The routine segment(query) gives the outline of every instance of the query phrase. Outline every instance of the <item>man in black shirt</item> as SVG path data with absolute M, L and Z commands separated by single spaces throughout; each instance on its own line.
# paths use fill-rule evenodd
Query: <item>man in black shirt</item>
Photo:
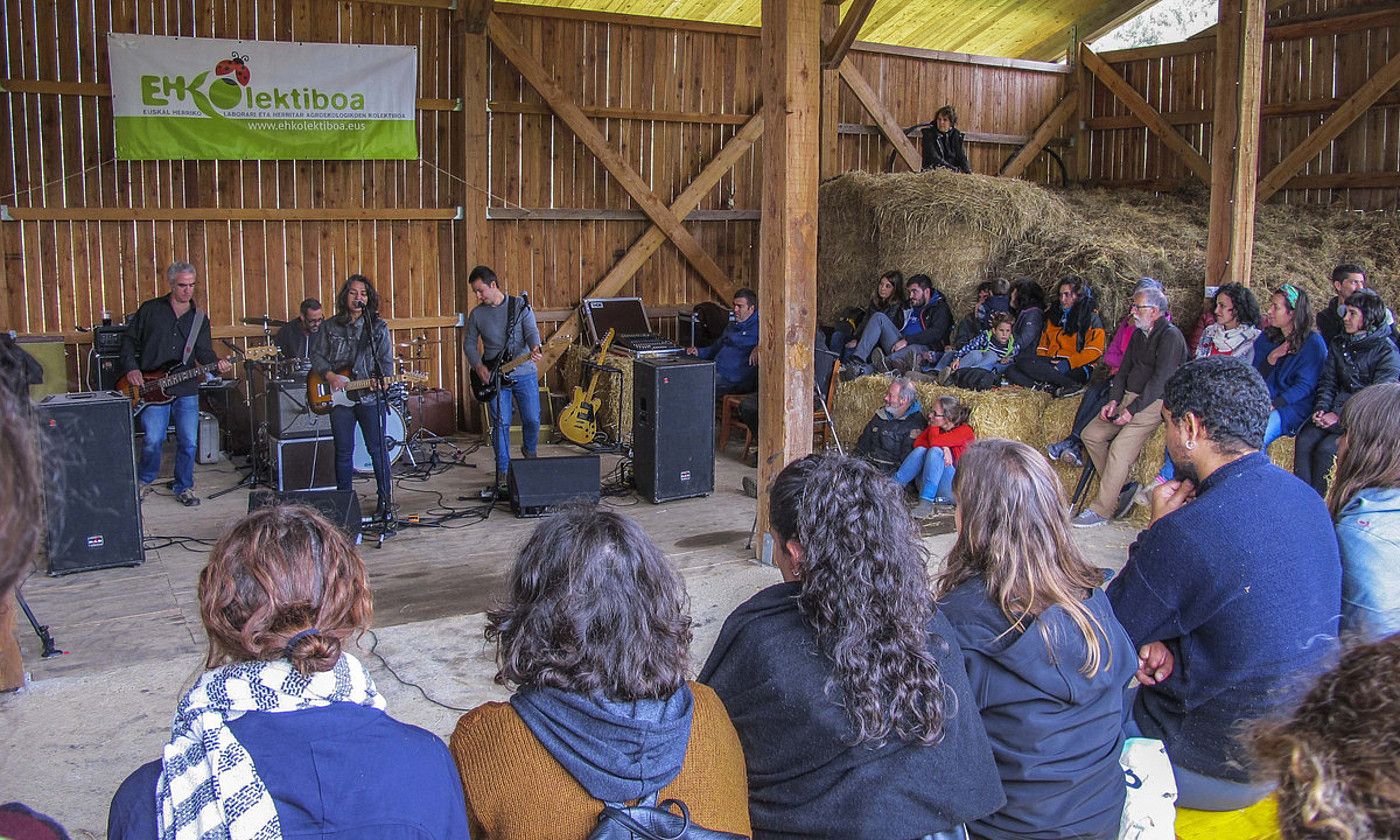
M 291 321 L 279 330 L 275 338 L 275 343 L 284 358 L 309 359 L 315 337 L 324 319 L 323 307 L 318 299 L 308 298 L 300 304 L 300 318 Z
M 219 360 L 212 348 L 209 320 L 193 303 L 197 272 L 189 262 L 175 262 L 166 271 L 169 294 L 144 302 L 128 323 L 121 347 L 121 366 L 128 382 L 138 387 L 144 383 L 142 373 L 173 367 L 183 369 L 191 365 L 207 365 L 217 362 L 221 374 L 232 368 L 226 360 Z M 177 438 L 173 488 L 177 500 L 186 506 L 198 506 L 201 500 L 193 493 L 194 478 L 193 473 L 198 431 L 198 380 L 191 380 L 168 387 L 165 392 L 174 398 L 169 404 L 147 404 L 139 416 L 145 436 L 138 471 L 144 497 L 160 471 L 163 443 L 173 415 Z M 187 360 L 185 348 L 192 330 L 196 337 Z

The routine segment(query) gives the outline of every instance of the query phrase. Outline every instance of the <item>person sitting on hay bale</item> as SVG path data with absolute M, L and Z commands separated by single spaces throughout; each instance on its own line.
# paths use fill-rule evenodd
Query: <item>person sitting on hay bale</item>
M 1163 404 L 1167 444 L 1180 476 L 1152 493 L 1152 522 L 1129 549 L 1127 564 L 1106 589 L 1115 613 L 1138 649 L 1138 688 L 1127 734 L 1163 740 L 1179 787 L 1179 807 L 1226 812 L 1248 807 L 1267 794 L 1272 785 L 1253 782 L 1245 746 L 1236 740 L 1243 725 L 1289 710 L 1306 683 L 1324 671 L 1336 653 L 1342 576 L 1335 534 L 1325 505 L 1305 484 L 1272 464 L 1260 450 L 1270 408 L 1268 393 L 1258 374 L 1238 359 L 1202 358 L 1182 366 L 1166 383 Z
M 1013 319 L 1009 313 L 1000 312 L 992 317 L 990 328 L 978 334 L 955 351 L 947 351 L 941 354 L 933 365 L 922 372 L 932 372 L 940 384 L 947 384 L 956 373 L 977 371 L 984 376 L 987 382 L 994 384 L 1011 365 L 1018 349 L 1013 336 Z M 980 390 L 979 383 L 958 381 L 960 386 Z M 933 359 L 933 353 L 923 357 L 928 360 Z
M 946 346 L 952 326 L 953 314 L 943 293 L 934 287 L 930 278 L 924 274 L 917 274 L 910 278 L 906 289 L 910 308 L 906 311 L 900 338 L 891 344 L 886 362 L 890 371 L 906 371 L 911 369 L 922 354 L 941 349 Z
M 1013 329 L 1017 344 L 1022 355 L 1032 354 L 1044 327 L 1046 304 L 1044 292 L 1036 282 L 1027 278 L 1021 278 L 1012 284 L 1010 295 L 1011 312 L 1015 317 Z
M 1344 321 L 1346 302 L 1351 295 L 1366 288 L 1367 280 L 1365 270 L 1362 266 L 1352 263 L 1344 263 L 1335 266 L 1330 276 L 1331 285 L 1335 293 L 1325 306 L 1316 313 L 1316 328 L 1326 342 L 1330 345 L 1332 341 L 1345 334 Z
M 955 397 L 946 395 L 938 398 L 935 412 L 931 416 L 927 427 L 916 440 L 894 476 L 894 480 L 901 488 L 918 478 L 919 502 L 912 512 L 912 516 L 921 519 L 932 515 L 938 506 L 953 506 L 952 484 L 956 471 L 956 466 L 966 448 L 974 440 L 974 430 L 968 423 L 972 412 Z
M 1328 352 L 1326 342 L 1314 328 L 1312 305 L 1305 290 L 1290 284 L 1283 284 L 1272 292 L 1270 308 L 1265 315 L 1268 325 L 1255 342 L 1253 365 L 1263 376 L 1271 397 L 1273 410 L 1270 415 L 1263 442 L 1265 450 L 1278 437 L 1295 435 L 1306 421 L 1313 405 L 1314 396 Z
M 913 384 L 908 378 L 900 377 L 891 382 L 884 397 L 884 406 L 878 410 L 865 427 L 851 454 L 871 462 L 886 475 L 894 473 L 913 449 L 915 441 L 928 423 Z
M 827 346 L 830 350 L 844 355 L 857 346 L 857 337 L 861 335 L 867 323 L 875 313 L 881 313 L 891 320 L 900 319 L 901 326 L 905 303 L 905 284 L 903 274 L 896 270 L 889 270 L 880 276 L 865 307 L 849 307 L 838 316 L 836 324 L 829 329 Z
M 731 393 L 738 394 L 751 393 L 757 390 L 758 369 L 757 365 L 759 326 L 756 293 L 747 288 L 742 288 L 735 293 L 732 305 L 734 321 L 727 326 L 717 342 L 701 348 L 690 347 L 684 352 L 715 362 L 715 399 Z
M 964 173 L 971 173 L 971 168 L 965 149 L 964 135 L 957 127 L 957 114 L 953 105 L 949 104 L 939 108 L 931 125 L 922 130 L 922 170 L 945 168 Z
M 1050 390 L 1055 397 L 1067 397 L 1083 391 L 1091 377 L 1093 366 L 1104 354 L 1105 331 L 1098 313 L 1097 297 L 1087 282 L 1076 276 L 1067 276 L 1058 283 L 1056 300 L 1049 313 L 1034 354 L 1021 355 L 1007 374 L 1007 380 L 1013 384 Z
M 1166 296 L 1159 290 L 1148 288 L 1134 294 L 1133 302 L 1135 329 L 1122 365 L 1111 385 L 1108 402 L 1083 433 L 1084 444 L 1100 477 L 1099 491 L 1091 505 L 1072 520 L 1075 527 L 1093 527 L 1128 513 L 1136 487 L 1124 488 L 1131 469 L 1147 439 L 1161 422 L 1162 396 L 1165 383 L 1187 357 L 1186 343 L 1179 329 L 1165 318 L 1168 305 Z
M 1009 292 L 1010 284 L 1004 278 L 980 282 L 976 289 L 977 299 L 973 310 L 957 323 L 951 346 L 943 349 L 954 349 L 963 346 L 980 332 L 990 328 L 990 320 L 998 312 L 1010 312 Z

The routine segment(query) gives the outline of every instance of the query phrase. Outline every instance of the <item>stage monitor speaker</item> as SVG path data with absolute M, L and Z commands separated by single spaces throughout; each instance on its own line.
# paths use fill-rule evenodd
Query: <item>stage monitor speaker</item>
M 319 415 L 309 410 L 306 403 L 306 380 L 302 379 L 274 380 L 268 383 L 266 399 L 268 434 L 275 438 L 286 439 L 323 436 L 330 434 L 330 414 Z
M 601 472 L 599 455 L 579 455 L 573 456 L 512 460 L 509 467 L 508 482 L 512 510 L 517 517 L 538 516 L 547 513 L 549 509 L 572 501 L 598 502 L 600 498 Z
M 49 574 L 56 575 L 111 567 L 140 565 L 145 559 L 130 400 L 116 393 L 87 392 L 47 396 L 37 404 L 40 454 L 43 462 Z
M 638 493 L 654 503 L 711 494 L 714 487 L 714 366 L 712 362 L 686 357 L 635 360 L 633 368 L 633 465 Z
M 334 524 L 351 539 L 357 542 L 361 531 L 362 511 L 358 495 L 353 491 L 323 490 L 280 493 L 270 490 L 255 490 L 249 494 L 248 512 L 280 504 L 298 504 L 314 508 Z
M 272 485 L 279 491 L 316 490 L 334 489 L 336 485 L 334 461 L 336 455 L 331 437 L 284 440 L 273 438 L 269 439 L 270 475 Z

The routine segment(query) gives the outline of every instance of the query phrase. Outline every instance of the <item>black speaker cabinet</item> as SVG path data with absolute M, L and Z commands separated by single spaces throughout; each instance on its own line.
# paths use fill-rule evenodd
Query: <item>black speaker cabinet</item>
M 145 561 L 130 402 L 114 392 L 87 392 L 46 396 L 37 406 L 40 454 L 43 463 L 49 574 L 54 575 L 118 566 L 135 566 Z
M 268 434 L 275 438 L 284 439 L 325 436 L 330 434 L 330 414 L 319 415 L 310 411 L 306 404 L 306 380 L 302 379 L 274 380 L 268 382 L 266 396 L 266 420 L 268 424 Z
M 283 493 L 267 490 L 256 490 L 249 494 L 248 512 L 279 504 L 294 504 L 305 505 L 315 509 L 333 523 L 356 543 L 361 532 L 362 511 L 358 495 L 353 491 L 322 490 L 318 491 L 298 491 Z
M 654 503 L 711 494 L 714 487 L 714 367 L 712 362 L 686 357 L 670 357 L 657 359 L 639 359 L 634 362 L 633 415 L 633 463 L 638 493 Z
M 269 439 L 269 448 L 271 483 L 279 491 L 335 489 L 336 485 L 334 462 L 334 445 L 331 437 L 283 440 L 276 438 Z
M 580 455 L 559 457 L 528 459 L 513 459 L 510 464 L 508 482 L 512 510 L 517 517 L 545 515 L 550 508 L 574 501 L 598 502 L 600 498 L 601 472 L 599 455 Z
M 95 391 L 103 391 L 114 390 L 121 378 L 120 367 L 120 356 L 115 353 L 94 353 L 90 355 L 89 388 Z

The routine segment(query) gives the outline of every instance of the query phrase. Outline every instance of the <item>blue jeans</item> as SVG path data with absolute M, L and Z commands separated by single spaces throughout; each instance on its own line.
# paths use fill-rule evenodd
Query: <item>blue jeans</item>
M 894 478 L 895 482 L 902 487 L 913 481 L 916 476 L 922 476 L 919 488 L 920 498 L 927 501 L 942 500 L 951 502 L 953 497 L 951 487 L 955 472 L 955 466 L 944 464 L 944 447 L 916 447 L 906 457 L 896 472 Z
M 888 354 L 895 343 L 906 338 L 885 313 L 877 312 L 871 315 L 859 336 L 857 346 L 852 350 L 847 351 L 851 357 L 863 362 L 869 362 L 870 353 L 877 344 Z
M 142 484 L 153 482 L 159 474 L 163 444 L 173 415 L 177 439 L 177 445 L 174 469 L 174 493 L 179 494 L 194 487 L 193 471 L 198 439 L 198 395 L 189 395 L 176 398 L 172 403 L 161 405 L 148 405 L 140 412 L 140 419 L 145 436 L 140 459 L 138 478 Z
M 492 443 L 494 448 L 499 479 L 505 482 L 509 466 L 510 427 L 512 422 L 513 410 L 512 395 L 520 410 L 522 431 L 522 451 L 529 456 L 536 452 L 540 425 L 540 410 L 538 376 L 534 362 L 526 362 L 511 372 L 511 385 L 502 387 L 498 394 L 488 405 L 492 428 Z
M 374 469 L 378 498 L 381 503 L 389 500 L 390 473 L 385 460 L 383 423 L 384 409 L 377 400 L 369 399 L 351 406 L 333 406 L 330 417 L 335 456 L 335 468 L 337 491 L 352 491 L 355 426 L 359 426 Z

